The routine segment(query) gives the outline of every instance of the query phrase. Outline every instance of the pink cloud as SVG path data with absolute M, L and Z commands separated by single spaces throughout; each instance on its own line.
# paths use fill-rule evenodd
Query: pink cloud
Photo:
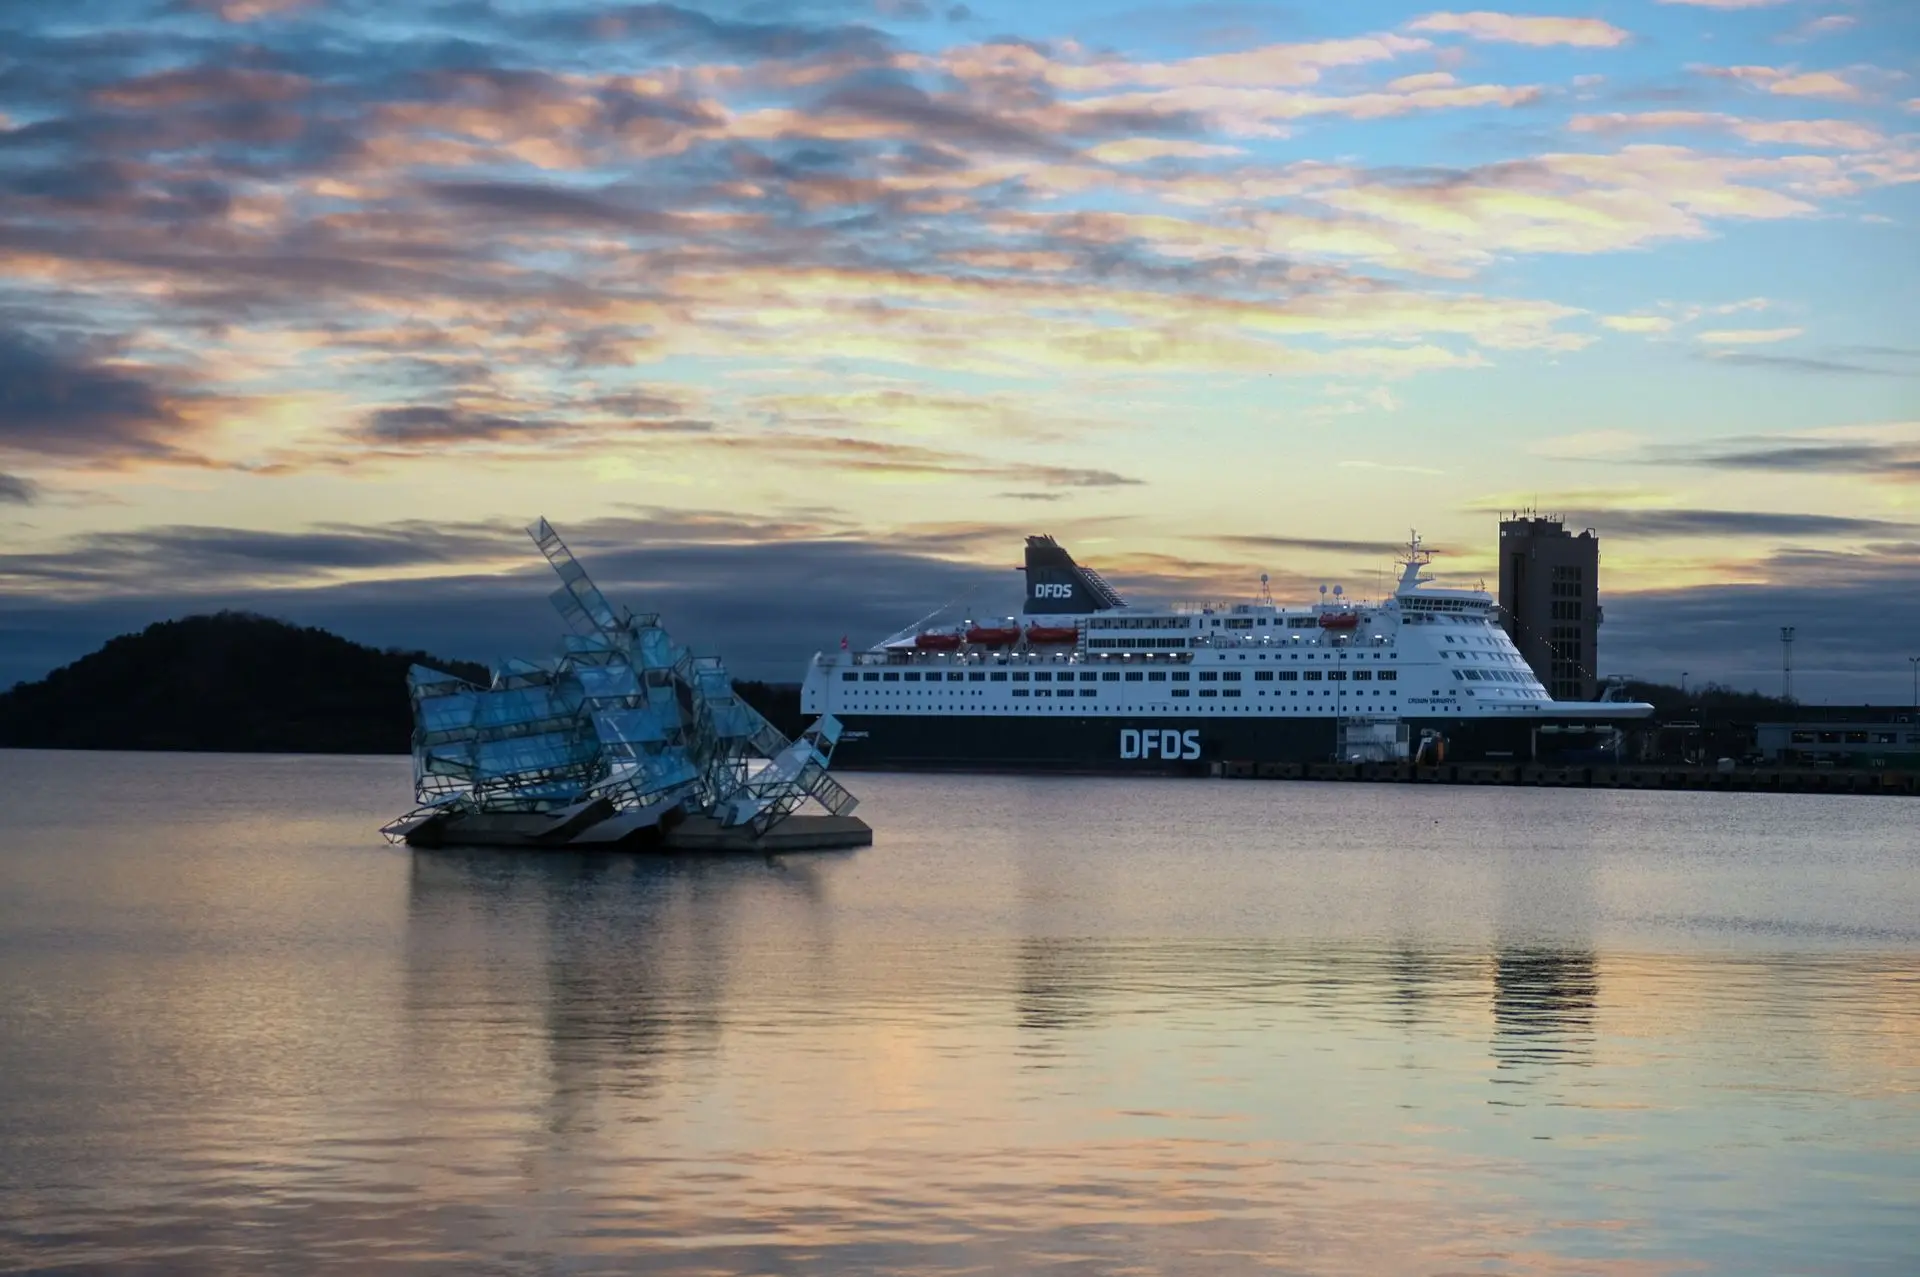
M 1487 11 L 1464 13 L 1438 12 L 1424 16 L 1408 24 L 1408 30 L 1463 35 L 1476 40 L 1537 46 L 1615 47 L 1629 41 L 1631 33 L 1599 19 L 1546 16 L 1523 16 Z

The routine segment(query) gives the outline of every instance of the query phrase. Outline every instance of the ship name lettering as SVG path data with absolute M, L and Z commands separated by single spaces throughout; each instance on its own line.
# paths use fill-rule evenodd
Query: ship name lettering
M 1197 760 L 1202 756 L 1198 730 L 1154 729 L 1123 729 L 1120 734 L 1120 758 L 1125 759 L 1160 758 L 1168 760 Z
M 1034 585 L 1033 590 L 1035 599 L 1070 599 L 1073 594 L 1073 586 L 1068 583 L 1055 583 L 1041 582 Z

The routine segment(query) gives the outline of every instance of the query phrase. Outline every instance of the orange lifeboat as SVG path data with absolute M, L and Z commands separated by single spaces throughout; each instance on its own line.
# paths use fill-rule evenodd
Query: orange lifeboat
M 916 636 L 914 646 L 919 650 L 942 651 L 950 651 L 958 649 L 963 643 L 962 636 L 956 633 L 922 632 Z
M 1079 635 L 1077 627 L 1069 626 L 1043 626 L 1035 625 L 1027 628 L 1026 635 L 1028 642 L 1037 645 L 1070 644 L 1078 641 Z
M 1322 629 L 1348 631 L 1356 629 L 1359 623 L 1358 613 L 1344 612 L 1321 613 L 1318 623 Z
M 965 632 L 966 643 L 989 647 L 1000 647 L 1009 646 L 1019 641 L 1022 631 L 1018 625 L 999 627 L 973 625 Z

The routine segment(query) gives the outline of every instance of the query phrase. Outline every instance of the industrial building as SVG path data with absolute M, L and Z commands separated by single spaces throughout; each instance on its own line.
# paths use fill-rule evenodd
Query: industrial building
M 1597 635 L 1602 613 L 1598 599 L 1599 539 L 1593 529 L 1571 534 L 1559 518 L 1528 511 L 1507 518 L 1500 523 L 1499 605 L 1502 623 L 1514 645 L 1555 700 L 1592 701 L 1598 697 Z

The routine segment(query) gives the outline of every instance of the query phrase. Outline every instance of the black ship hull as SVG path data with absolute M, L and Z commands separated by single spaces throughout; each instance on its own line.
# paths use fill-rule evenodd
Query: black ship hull
M 843 731 L 831 760 L 835 770 L 1001 771 L 1100 774 L 1204 774 L 1218 761 L 1323 763 L 1341 758 L 1339 726 L 1334 718 L 1222 718 L 1167 716 L 992 716 L 842 715 Z M 1525 720 L 1458 718 L 1407 720 L 1409 746 L 1415 750 L 1428 732 L 1441 736 L 1447 761 L 1545 761 L 1566 749 L 1590 749 L 1605 735 L 1607 724 L 1591 732 L 1571 732 L 1559 721 L 1544 717 Z M 1538 728 L 1560 728 L 1543 738 Z

